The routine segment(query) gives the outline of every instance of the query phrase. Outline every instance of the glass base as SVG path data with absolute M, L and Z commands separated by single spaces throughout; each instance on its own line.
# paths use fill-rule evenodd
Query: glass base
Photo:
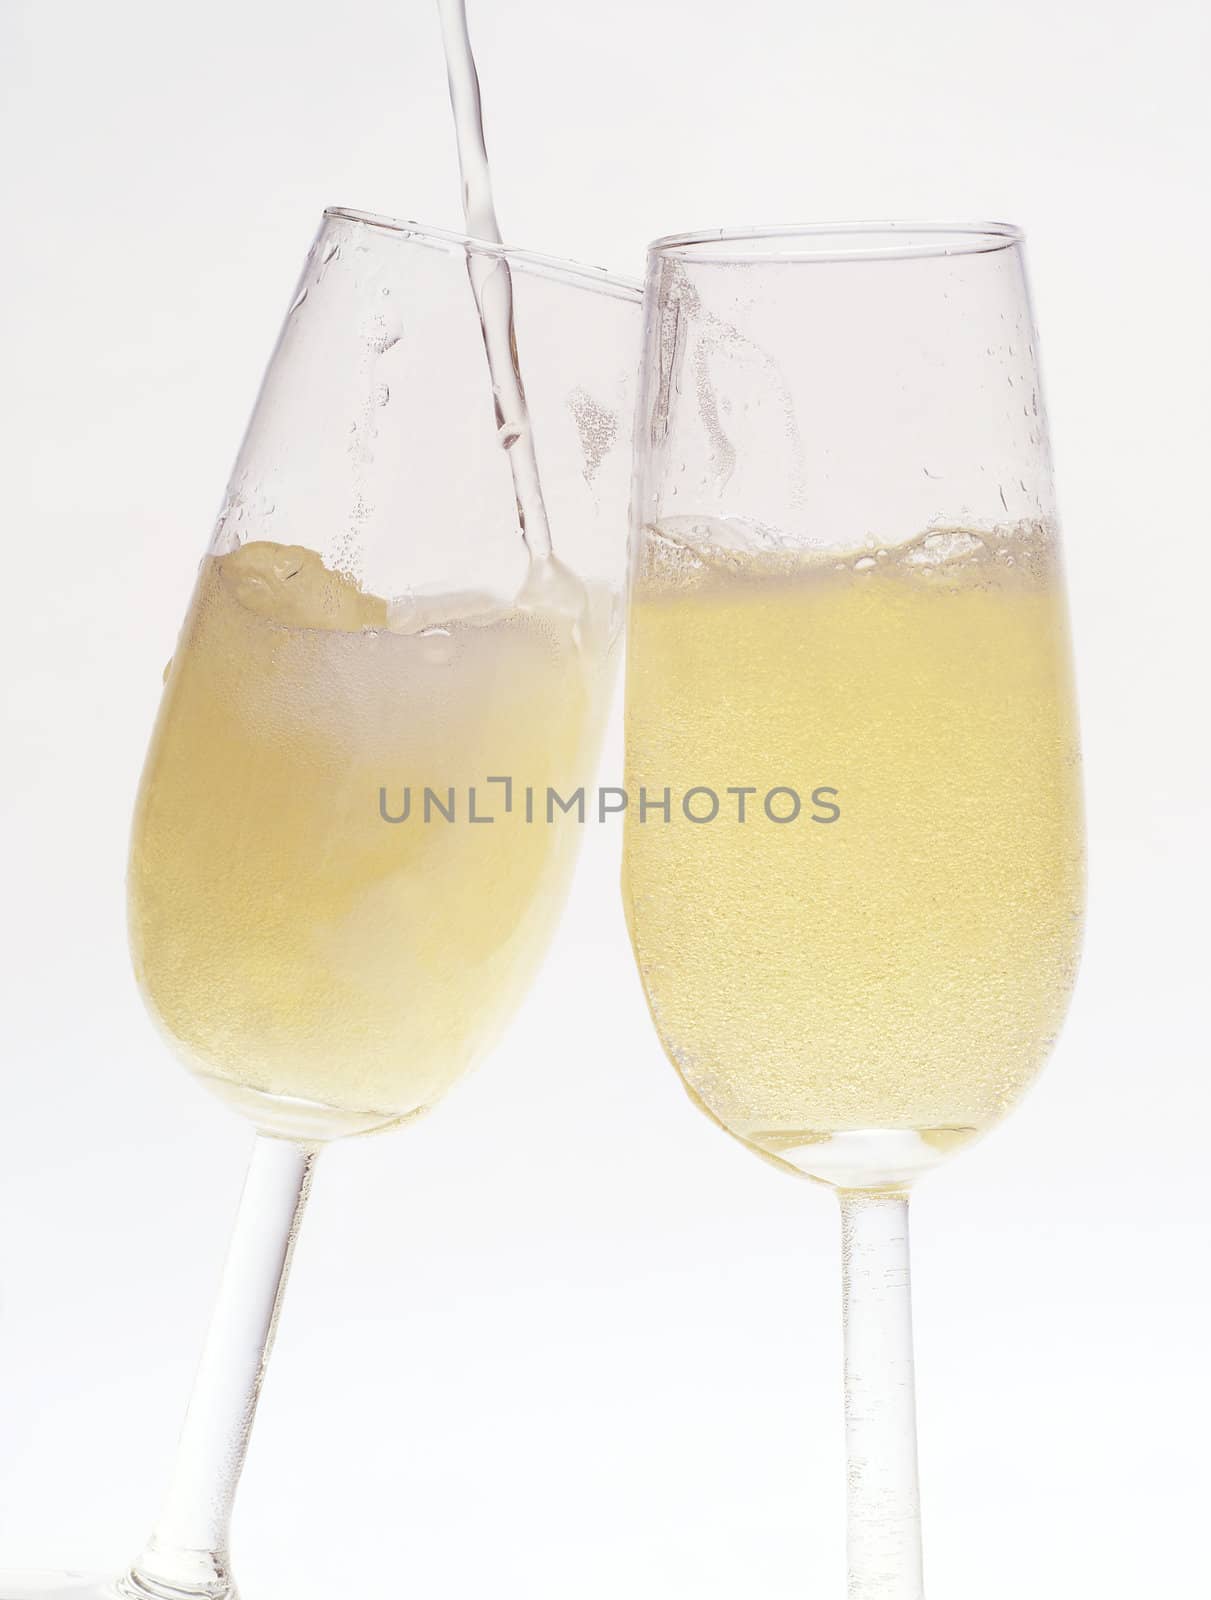
M 153 1589 L 137 1582 L 130 1573 L 106 1576 L 72 1571 L 29 1570 L 14 1572 L 0 1571 L 0 1600 L 154 1600 L 155 1595 L 176 1600 L 205 1600 L 204 1591 L 179 1589 L 169 1586 Z M 230 1600 L 236 1600 L 236 1591 L 233 1586 L 225 1591 Z
M 120 1600 L 119 1580 L 76 1572 L 25 1571 L 0 1573 L 0 1600 Z

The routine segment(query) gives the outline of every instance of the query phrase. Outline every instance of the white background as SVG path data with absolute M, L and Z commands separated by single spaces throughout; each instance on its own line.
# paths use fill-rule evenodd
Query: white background
M 793 0 L 471 0 L 503 221 L 514 242 L 638 272 L 647 236 L 698 224 L 892 215 L 1004 215 L 1027 226 L 1069 554 L 1087 757 L 1093 879 L 1081 991 L 1052 1065 L 1009 1125 L 921 1188 L 914 1212 L 927 1563 L 932 1600 L 1205 1593 L 1209 1415 L 1207 926 L 1208 340 L 1208 14 L 1204 0 L 860 0 L 838 7 Z M 457 226 L 457 182 L 432 2 L 7 0 L 4 28 L 3 438 L 9 449 L 3 554 L 4 1117 L 0 1164 L 0 1561 L 113 1567 L 129 1557 L 148 1526 L 171 1450 L 250 1140 L 246 1128 L 190 1083 L 151 1034 L 127 972 L 121 887 L 129 810 L 160 677 L 267 352 L 322 206 L 333 201 Z M 692 1113 L 649 1028 L 616 903 L 617 834 L 595 828 L 557 950 L 503 1047 L 425 1125 L 335 1150 L 322 1162 L 237 1513 L 236 1563 L 247 1597 L 417 1594 L 429 1600 L 840 1595 L 842 1486 L 835 1219 L 829 1194 L 771 1171 Z M 603 778 L 618 781 L 617 731 Z

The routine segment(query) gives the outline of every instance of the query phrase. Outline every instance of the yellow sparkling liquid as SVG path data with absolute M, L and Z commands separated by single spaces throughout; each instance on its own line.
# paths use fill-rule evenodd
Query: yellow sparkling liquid
M 553 926 L 576 850 L 575 816 L 548 824 L 542 797 L 548 783 L 565 795 L 580 782 L 595 746 L 603 703 L 603 655 L 580 639 L 585 618 L 541 600 L 494 612 L 463 597 L 428 605 L 431 626 L 401 630 L 384 603 L 300 548 L 258 542 L 206 562 L 169 673 L 136 807 L 129 876 L 130 927 L 136 972 L 146 1001 L 191 1068 L 271 1131 L 317 1138 L 383 1126 L 429 1107 L 493 1040 L 532 977 Z M 394 816 L 411 790 L 409 820 L 389 824 L 380 814 L 380 786 Z M 426 785 L 447 809 L 454 788 L 455 821 L 422 804 Z M 506 815 L 504 786 L 484 784 L 489 774 L 513 778 L 512 810 Z M 477 814 L 495 816 L 492 824 L 469 821 L 470 785 L 477 789 Z M 524 821 L 524 785 L 536 788 L 534 822 Z
M 1082 828 L 1077 741 L 1063 591 L 1047 531 L 1032 527 L 989 535 L 941 531 L 875 557 L 698 556 L 653 532 L 632 595 L 627 687 L 628 811 L 623 889 L 637 960 L 657 1030 L 692 1096 L 736 1136 L 804 1171 L 843 1182 L 905 1179 L 1001 1118 L 1044 1061 L 1064 1015 L 1077 961 L 1083 894 Z M 687 822 L 677 797 L 694 786 L 756 786 L 744 825 L 729 797 L 712 823 Z M 770 823 L 762 799 L 776 785 L 801 793 L 804 810 L 794 823 Z M 636 817 L 639 786 L 672 792 L 672 822 Z M 813 789 L 837 789 L 813 807 Z

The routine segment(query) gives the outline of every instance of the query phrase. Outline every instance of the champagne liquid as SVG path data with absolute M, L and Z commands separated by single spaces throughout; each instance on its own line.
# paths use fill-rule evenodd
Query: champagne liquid
M 737 1137 L 802 1171 L 843 1183 L 901 1182 L 1001 1118 L 1041 1066 L 1062 1020 L 1076 969 L 1083 895 L 1082 828 L 1076 731 L 1063 591 L 1047 531 L 1032 526 L 992 535 L 940 531 L 894 550 L 845 559 L 695 552 L 684 541 L 651 530 L 632 598 L 627 691 L 628 813 L 623 887 L 638 964 L 659 1036 L 693 1097 Z M 744 825 L 730 800 L 713 823 L 635 819 L 634 796 L 638 788 L 755 785 Z M 761 799 L 773 786 L 794 786 L 806 799 L 795 823 L 770 823 Z M 812 789 L 835 787 L 836 820 L 810 822 Z
M 524 821 L 521 789 L 574 789 L 596 744 L 604 702 L 605 644 L 584 634 L 585 620 L 537 600 L 492 612 L 450 596 L 395 632 L 390 607 L 300 548 L 253 542 L 226 556 L 207 558 L 170 671 L 137 802 L 129 878 L 130 923 L 136 972 L 146 1000 L 189 1066 L 264 1127 L 291 1136 L 320 1138 L 387 1125 L 429 1107 L 492 1043 L 531 980 L 557 918 L 577 844 L 575 817 Z M 422 810 L 426 784 L 446 806 L 455 788 L 455 822 Z M 409 820 L 393 825 L 380 816 L 380 786 L 388 789 L 388 814 L 400 815 L 406 785 L 412 794 Z M 513 776 L 512 811 L 505 814 L 503 787 L 483 782 L 491 774 Z M 468 821 L 469 785 L 477 785 L 477 812 L 497 818 L 491 825 Z
M 499 441 L 508 452 L 520 529 L 534 563 L 554 563 L 550 530 L 540 482 L 529 414 L 521 376 L 514 322 L 512 277 L 507 258 L 467 250 L 467 263 L 493 390 Z M 503 243 L 495 208 L 483 123 L 479 81 L 467 24 L 465 0 L 438 0 L 464 199 L 465 226 L 468 237 L 499 245 Z

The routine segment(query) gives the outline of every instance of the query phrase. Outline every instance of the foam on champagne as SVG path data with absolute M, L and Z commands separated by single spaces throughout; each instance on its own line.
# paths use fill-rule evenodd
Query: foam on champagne
M 270 1130 L 321 1138 L 388 1124 L 429 1107 L 491 1044 L 532 978 L 560 909 L 576 846 L 573 820 L 526 824 L 517 804 L 505 815 L 500 790 L 483 790 L 490 773 L 565 792 L 583 781 L 604 707 L 606 636 L 579 602 L 574 614 L 539 595 L 499 607 L 476 595 L 393 602 L 368 594 L 306 549 L 260 542 L 206 560 L 170 671 L 137 802 L 129 877 L 130 916 L 136 973 L 149 1006 L 189 1065 Z M 456 821 L 420 815 L 423 787 L 456 795 Z M 404 786 L 411 788 L 413 816 L 393 826 L 378 813 L 381 786 L 388 786 L 396 813 Z M 465 796 L 473 783 L 492 825 L 470 824 Z
M 818 1177 L 853 1166 L 837 1149 L 892 1150 L 888 1181 L 907 1176 L 994 1123 L 1014 1102 L 1047 1056 L 1065 1010 L 1077 962 L 1083 894 L 1082 828 L 1076 729 L 1065 609 L 1052 538 L 1046 527 L 934 530 L 899 547 L 810 557 L 746 530 L 687 522 L 648 531 L 632 593 L 627 692 L 628 788 L 659 789 L 835 786 L 842 815 L 828 825 L 771 823 L 757 806 L 743 825 L 725 810 L 709 825 L 628 818 L 624 874 L 627 917 L 657 1031 L 694 1098 L 739 1138 Z

